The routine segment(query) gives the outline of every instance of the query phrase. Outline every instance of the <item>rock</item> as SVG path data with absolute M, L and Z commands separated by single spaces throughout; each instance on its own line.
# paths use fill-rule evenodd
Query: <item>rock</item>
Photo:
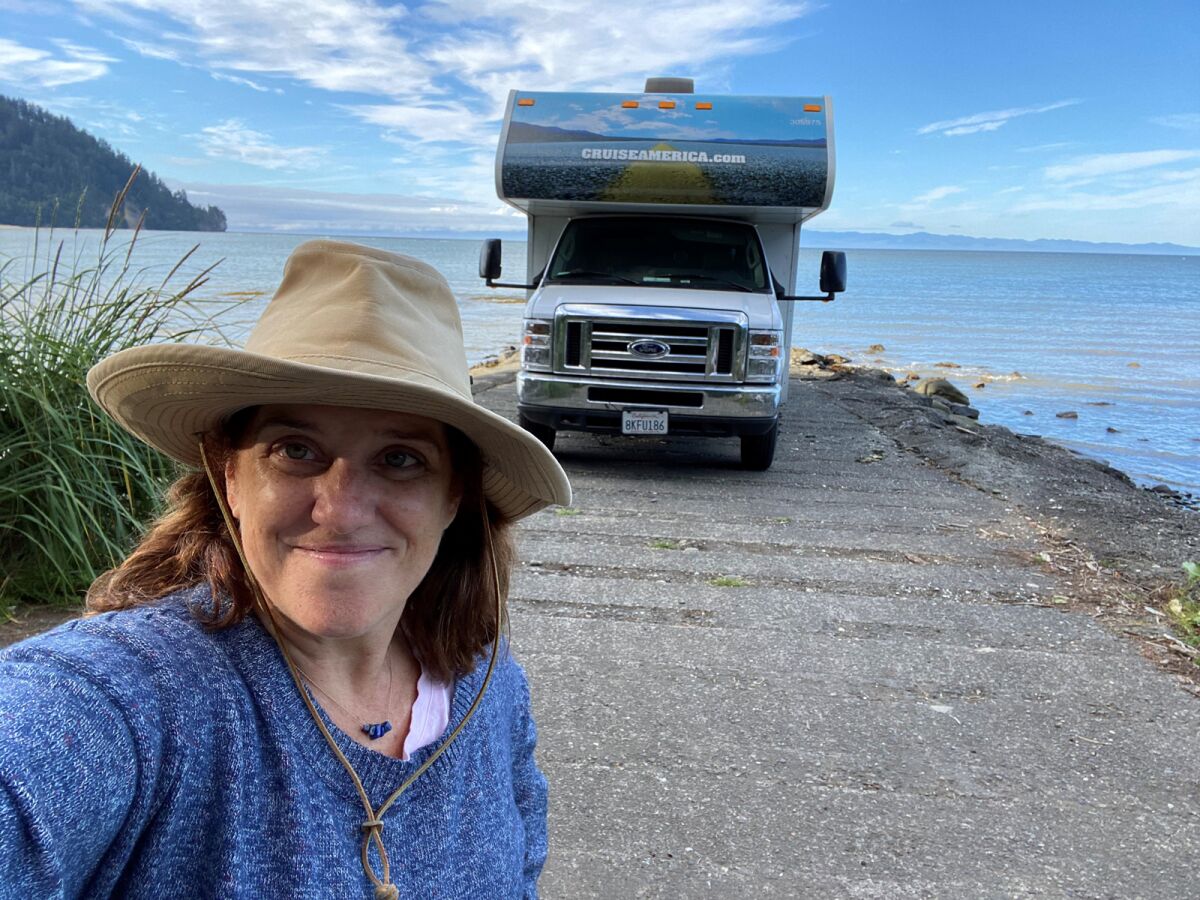
M 1127 367 L 1132 368 L 1140 368 L 1140 363 L 1134 361 L 1127 363 Z
M 831 365 L 844 365 L 850 362 L 851 360 L 838 354 L 829 354 L 825 356 L 825 362 Z
M 1056 413 L 1056 418 L 1067 419 L 1078 419 L 1078 413 L 1074 411 L 1065 411 Z
M 867 353 L 881 353 L 885 351 L 885 346 L 879 343 L 870 345 L 867 349 Z
M 960 365 L 953 362 L 944 361 L 933 364 L 937 367 L 952 369 L 956 369 L 961 368 Z
M 1029 416 L 1033 416 L 1034 412 L 1030 410 L 1024 410 L 1022 415 Z
M 930 398 L 931 406 L 949 415 L 969 418 L 972 419 L 978 419 L 979 415 L 979 411 L 965 404 L 951 402 L 943 397 L 935 396 Z
M 1010 377 L 1017 379 L 1025 378 L 1019 371 L 1014 370 L 1011 374 Z
M 1091 406 L 1102 407 L 1112 406 L 1113 404 L 1108 401 L 1088 401 L 1087 405 Z
M 908 372 L 904 377 L 904 382 L 912 382 L 919 381 L 921 377 L 918 373 L 914 372 Z
M 947 424 L 955 426 L 963 430 L 973 434 L 978 434 L 978 424 L 973 419 L 957 415 L 948 415 L 945 417 Z
M 802 348 L 794 348 L 791 350 L 790 361 L 792 365 L 823 365 L 825 362 L 825 358 L 806 349 Z
M 943 397 L 951 402 L 969 405 L 969 398 L 961 391 L 944 378 L 931 378 L 918 381 L 911 389 L 922 395 Z
M 982 389 L 986 387 L 986 382 L 979 382 L 974 385 L 975 390 L 976 389 Z
M 1111 426 L 1106 427 L 1106 432 L 1112 434 L 1120 433 L 1119 430 Z
M 957 415 L 977 420 L 979 416 L 979 411 L 968 405 L 956 403 L 950 403 L 951 411 Z

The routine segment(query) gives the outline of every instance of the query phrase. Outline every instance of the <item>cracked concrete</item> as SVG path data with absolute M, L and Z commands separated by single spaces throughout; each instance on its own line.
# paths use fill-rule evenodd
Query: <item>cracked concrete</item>
M 1038 562 L 1051 537 L 1083 553 L 1112 554 L 1126 579 L 1162 577 L 1197 550 L 1196 519 L 1062 449 L 976 423 L 978 435 L 943 427 L 926 403 L 875 377 L 850 374 L 836 380 L 793 380 L 775 465 L 765 474 L 741 471 L 735 440 L 643 439 L 560 434 L 557 454 L 573 480 L 576 515 L 544 512 L 523 523 L 511 604 L 514 650 L 530 672 L 540 732 L 539 757 L 551 783 L 551 853 L 541 885 L 545 898 L 912 897 L 1193 897 L 1200 850 L 1200 704 L 1177 678 L 1143 658 L 1139 644 L 1105 626 L 1094 584 Z M 479 398 L 496 411 L 516 417 L 511 373 L 479 378 Z

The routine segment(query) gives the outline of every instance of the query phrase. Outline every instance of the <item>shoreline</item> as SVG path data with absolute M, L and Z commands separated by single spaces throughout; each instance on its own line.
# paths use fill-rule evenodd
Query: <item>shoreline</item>
M 965 368 L 957 363 L 936 363 L 928 373 L 912 371 L 913 367 L 899 367 L 907 373 L 898 379 L 893 368 L 857 364 L 840 354 L 818 354 L 803 348 L 793 347 L 790 373 L 804 377 L 814 377 L 813 372 L 855 372 L 883 381 L 889 381 L 908 395 L 917 397 L 917 401 L 936 410 L 943 418 L 944 423 L 969 432 L 984 426 L 1003 429 L 1016 438 L 1042 441 L 1088 462 L 1117 473 L 1133 487 L 1156 495 L 1183 509 L 1200 511 L 1200 494 L 1174 487 L 1159 480 L 1142 478 L 1142 484 L 1133 476 L 1099 457 L 1076 449 L 1059 441 L 1058 437 L 1018 431 L 1007 425 L 981 420 L 981 411 L 973 405 L 965 386 L 952 381 L 955 371 Z M 935 389 L 929 397 L 923 396 L 920 386 L 935 381 L 945 381 L 955 396 L 943 396 L 943 391 Z M 1009 376 L 979 375 L 975 377 L 991 383 L 1007 377 L 1025 377 L 1016 372 Z M 1076 418 L 1068 412 L 1058 414 L 1064 418 Z
M 1016 436 L 1044 441 L 1080 458 L 1118 472 L 1134 487 L 1154 494 L 1183 509 L 1200 511 L 1200 493 L 1171 485 L 1160 479 L 1139 479 L 1099 457 L 1076 449 L 1059 441 L 1058 437 L 1016 431 L 1009 426 L 980 420 L 981 411 L 972 404 L 967 385 L 954 384 L 954 373 L 968 367 L 952 362 L 934 364 L 927 372 L 915 371 L 913 367 L 886 367 L 856 364 L 853 360 L 835 353 L 821 354 L 799 347 L 791 347 L 790 375 L 806 378 L 832 377 L 842 372 L 859 372 L 875 378 L 889 379 L 899 388 L 910 394 L 910 388 L 935 379 L 945 379 L 960 395 L 949 407 L 920 396 L 919 400 L 949 418 L 945 422 L 959 428 L 970 429 L 985 425 L 1004 428 Z M 469 367 L 471 378 L 518 371 L 520 362 L 520 351 L 515 345 L 510 345 Z M 992 383 L 1009 378 L 1024 378 L 1017 371 L 1008 376 L 985 374 L 975 375 L 975 383 Z M 896 371 L 905 371 L 904 377 L 896 378 Z

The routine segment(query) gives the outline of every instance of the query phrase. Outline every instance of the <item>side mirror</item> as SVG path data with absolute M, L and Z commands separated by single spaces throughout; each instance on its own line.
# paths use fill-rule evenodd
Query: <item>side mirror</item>
M 845 253 L 840 251 L 824 251 L 821 259 L 819 290 L 826 294 L 840 293 L 846 291 L 846 262 Z
M 778 302 L 807 301 L 829 302 L 835 299 L 835 294 L 846 291 L 846 262 L 845 253 L 841 251 L 824 251 L 822 255 L 820 273 L 820 288 L 824 296 L 792 296 L 784 295 L 782 286 L 775 282 L 775 290 Z
M 485 239 L 481 247 L 479 266 L 479 276 L 485 280 L 488 287 L 514 288 L 533 290 L 537 284 L 524 284 L 502 283 L 495 280 L 501 276 L 501 239 Z
M 501 239 L 487 239 L 482 243 L 479 261 L 479 276 L 488 281 L 493 281 L 501 276 Z

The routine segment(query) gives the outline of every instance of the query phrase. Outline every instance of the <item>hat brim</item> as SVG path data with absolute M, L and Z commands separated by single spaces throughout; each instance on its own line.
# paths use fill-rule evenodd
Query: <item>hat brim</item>
M 483 480 L 486 497 L 506 516 L 516 520 L 551 504 L 570 505 L 571 487 L 559 463 L 541 442 L 509 420 L 490 411 L 421 372 L 401 369 L 381 375 L 352 372 L 226 348 L 165 343 L 128 349 L 103 360 L 89 371 L 86 382 L 93 398 L 121 426 L 151 446 L 187 465 L 200 466 L 199 438 L 242 408 L 267 404 L 303 403 L 408 412 L 437 420 L 460 430 L 479 447 L 484 465 Z

